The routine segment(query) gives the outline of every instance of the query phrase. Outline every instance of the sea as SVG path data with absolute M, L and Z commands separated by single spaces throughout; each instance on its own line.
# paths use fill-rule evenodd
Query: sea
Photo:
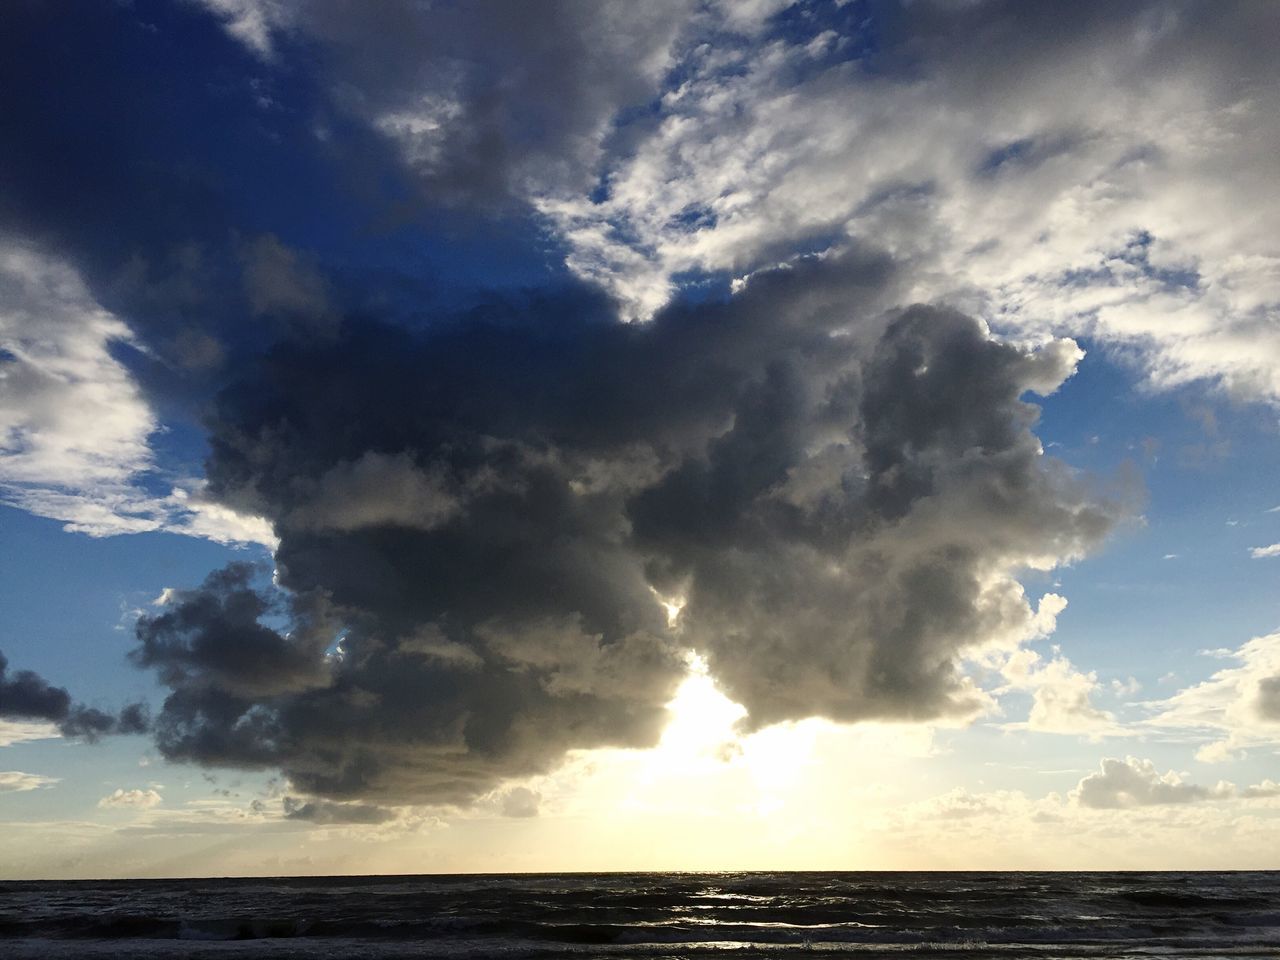
M 873 957 L 1196 958 L 1280 957 L 1280 872 L 1030 873 L 745 872 L 741 873 L 638 873 L 40 882 L 0 882 L 0 958 L 32 958 L 439 958 L 642 957 L 647 958 L 833 956 Z

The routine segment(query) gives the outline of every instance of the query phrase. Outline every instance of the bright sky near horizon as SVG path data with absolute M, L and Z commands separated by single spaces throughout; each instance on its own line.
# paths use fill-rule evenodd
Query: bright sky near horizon
M 1280 62 L 1280 5 L 1262 0 L 843 0 L 552 0 L 538 4 L 319 0 L 16 1 L 0 16 L 0 582 L 0 878 L 666 869 L 1280 868 Z

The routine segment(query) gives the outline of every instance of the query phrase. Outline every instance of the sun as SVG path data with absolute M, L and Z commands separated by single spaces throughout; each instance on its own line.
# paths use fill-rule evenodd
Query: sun
M 658 749 L 678 753 L 700 754 L 737 740 L 736 724 L 748 714 L 746 708 L 727 697 L 719 688 L 710 673 L 705 659 L 692 651 L 689 655 L 689 672 L 671 701 L 666 705 L 671 718 L 662 736 Z

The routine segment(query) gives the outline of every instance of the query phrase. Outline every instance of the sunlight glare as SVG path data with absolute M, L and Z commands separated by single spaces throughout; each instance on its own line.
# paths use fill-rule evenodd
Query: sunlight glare
M 708 671 L 706 661 L 696 653 L 690 653 L 690 672 L 667 706 L 671 719 L 661 738 L 659 749 L 663 751 L 694 755 L 711 751 L 718 752 L 736 739 L 735 724 L 748 713 L 743 706 L 731 700 L 720 691 Z

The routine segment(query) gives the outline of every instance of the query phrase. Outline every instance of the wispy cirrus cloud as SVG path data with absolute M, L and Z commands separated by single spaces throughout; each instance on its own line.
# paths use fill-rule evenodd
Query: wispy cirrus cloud
M 19 771 L 0 771 L 0 793 L 11 792 L 27 792 L 50 787 L 60 782 L 60 778 L 50 777 L 44 775 L 27 773 Z

